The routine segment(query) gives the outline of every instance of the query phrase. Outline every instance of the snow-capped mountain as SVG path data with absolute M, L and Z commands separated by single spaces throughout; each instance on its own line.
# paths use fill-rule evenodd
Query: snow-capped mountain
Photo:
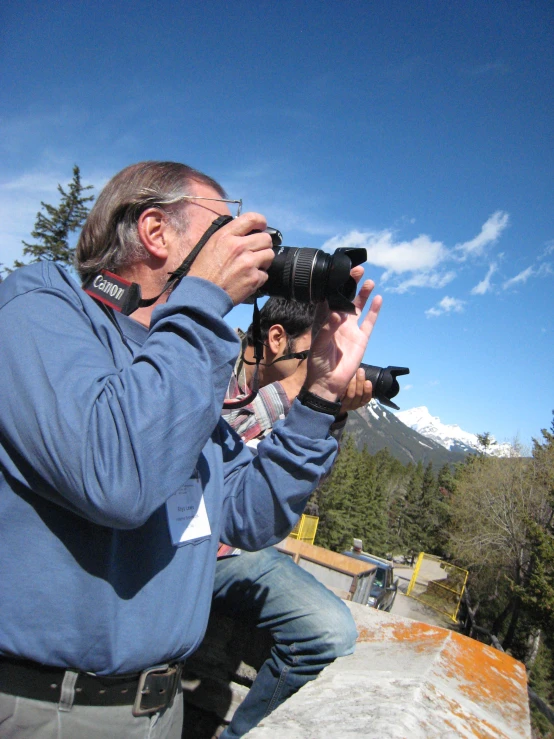
M 348 414 L 346 433 L 352 436 L 358 449 L 367 449 L 370 454 L 375 454 L 384 449 L 404 464 L 421 462 L 427 465 L 430 461 L 436 470 L 440 469 L 445 463 L 451 465 L 464 460 L 466 454 L 458 451 L 450 451 L 443 446 L 412 429 L 399 420 L 393 412 L 377 402 L 372 400 L 368 405 Z
M 431 415 L 426 406 L 419 407 L 395 413 L 396 417 L 407 426 L 451 451 L 466 453 L 478 451 L 482 453 L 484 451 L 478 440 L 477 435 L 463 430 L 457 424 L 443 424 L 439 418 Z M 507 443 L 498 444 L 491 436 L 492 445 L 485 452 L 493 456 L 505 457 L 510 455 L 511 445 Z

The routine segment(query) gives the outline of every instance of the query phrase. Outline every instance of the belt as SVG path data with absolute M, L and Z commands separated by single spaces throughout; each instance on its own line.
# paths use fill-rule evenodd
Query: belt
M 136 716 L 148 715 L 163 709 L 171 703 L 179 688 L 183 662 L 156 665 L 139 673 L 121 675 L 105 676 L 44 665 L 31 661 L 0 656 L 0 692 L 30 699 L 53 702 L 60 702 L 62 685 L 66 672 L 78 672 L 75 684 L 73 705 L 103 706 L 133 705 L 132 713 Z

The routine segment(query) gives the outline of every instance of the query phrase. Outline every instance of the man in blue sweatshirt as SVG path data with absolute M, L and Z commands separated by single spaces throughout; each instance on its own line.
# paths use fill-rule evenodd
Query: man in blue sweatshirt
M 173 699 L 180 689 L 180 665 L 201 641 L 209 612 L 218 541 L 251 551 L 274 544 L 289 532 L 321 476 L 331 468 L 337 445 L 329 433 L 337 403 L 360 362 L 381 304 L 375 297 L 365 318 L 357 323 L 373 287 L 367 281 L 358 292 L 355 315 L 329 314 L 312 346 L 305 385 L 283 424 L 261 442 L 255 458 L 219 415 L 239 346 L 237 337 L 223 319 L 230 309 L 263 286 L 273 255 L 264 217 L 250 212 L 226 222 L 230 212 L 224 191 L 214 180 L 182 164 L 146 161 L 123 170 L 105 186 L 89 216 L 77 245 L 77 266 L 87 291 L 56 265 L 46 261 L 16 271 L 0 285 L 0 603 L 0 732 L 2 736 L 181 737 L 182 701 Z M 188 257 L 188 275 L 174 275 Z

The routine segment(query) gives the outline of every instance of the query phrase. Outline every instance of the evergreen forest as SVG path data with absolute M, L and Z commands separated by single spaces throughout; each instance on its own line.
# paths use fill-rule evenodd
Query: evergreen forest
M 554 418 L 550 428 L 541 430 L 541 438 L 534 440 L 531 457 L 524 457 L 516 447 L 509 458 L 486 456 L 484 443 L 482 454 L 469 455 L 464 462 L 434 470 L 432 464 L 402 464 L 385 449 L 371 455 L 365 450 L 357 450 L 352 436 L 344 439 L 334 469 L 311 499 L 306 512 L 320 517 L 315 544 L 340 552 L 351 548 L 353 537 L 362 538 L 364 550 L 380 556 L 413 563 L 419 552 L 437 555 L 450 563 L 469 571 L 466 596 L 459 618 L 461 631 L 470 611 L 472 624 L 471 636 L 499 646 L 527 665 L 530 687 L 549 704 L 554 705 Z M 535 737 L 554 738 L 554 725 L 532 706 Z

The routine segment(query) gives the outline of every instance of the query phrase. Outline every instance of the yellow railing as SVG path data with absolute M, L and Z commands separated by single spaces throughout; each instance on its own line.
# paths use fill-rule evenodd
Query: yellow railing
M 292 531 L 289 536 L 292 538 L 313 544 L 315 539 L 318 525 L 319 517 L 303 514 Z
M 416 563 L 406 594 L 415 599 L 446 615 L 456 623 L 459 609 L 468 576 L 468 571 L 446 562 L 435 556 L 421 552 Z

